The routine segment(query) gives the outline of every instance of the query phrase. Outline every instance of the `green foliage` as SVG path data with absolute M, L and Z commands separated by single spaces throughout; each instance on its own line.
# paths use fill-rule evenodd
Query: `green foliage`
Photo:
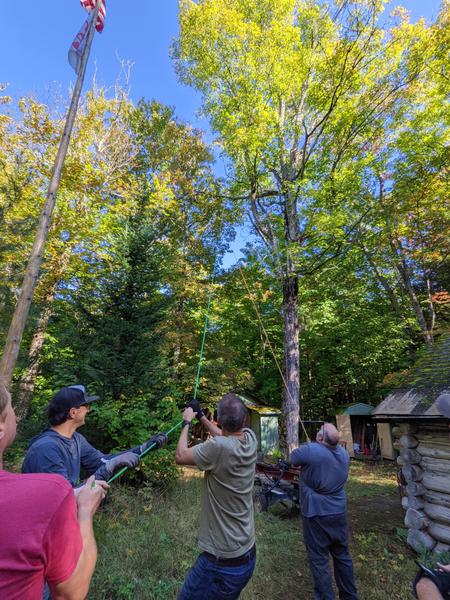
M 427 567 L 431 569 L 438 569 L 438 563 L 445 565 L 450 564 L 450 552 L 434 552 L 424 549 L 422 553 L 420 553 L 417 559 L 420 563 Z
M 385 391 L 378 386 L 386 372 L 406 366 L 405 355 L 418 340 L 418 330 L 430 344 L 437 319 L 433 292 L 441 289 L 442 258 L 447 254 L 443 213 L 446 184 L 443 170 L 448 152 L 448 108 L 444 99 L 442 41 L 447 39 L 448 7 L 445 3 L 435 24 L 427 28 L 424 21 L 412 24 L 403 10 L 397 10 L 387 28 L 379 25 L 385 1 L 325 2 L 208 0 L 180 3 L 180 35 L 173 51 L 180 79 L 200 91 L 204 108 L 220 145 L 230 160 L 229 186 L 237 206 L 247 208 L 250 221 L 261 241 L 248 272 L 259 271 L 259 283 L 266 293 L 280 294 L 287 280 L 299 281 L 300 357 L 299 379 L 295 322 L 290 333 L 283 334 L 276 313 L 283 301 L 273 301 L 266 319 L 291 387 L 287 404 L 295 407 L 300 394 L 307 414 L 322 416 L 333 411 L 333 404 L 362 400 L 377 402 Z M 281 383 L 272 359 L 264 359 L 251 344 L 258 336 L 254 323 L 246 327 L 240 341 L 253 364 L 244 372 L 248 385 L 279 405 Z M 285 295 L 282 309 L 295 321 L 296 306 Z M 289 418 L 288 439 L 296 441 L 295 422 Z M 234 325 L 246 324 L 246 317 L 227 315 Z M 237 305 L 244 316 L 246 309 L 238 300 Z M 267 344 L 263 334 L 257 344 Z
M 291 276 L 298 279 L 301 397 L 304 417 L 321 418 L 334 412 L 337 405 L 358 401 L 376 404 L 410 364 L 422 342 L 445 331 L 448 317 L 447 220 L 448 107 L 446 103 L 445 50 L 448 39 L 448 3 L 444 3 L 435 24 L 411 23 L 399 9 L 385 27 L 380 26 L 384 2 L 355 2 L 209 0 L 180 3 L 180 37 L 174 49 L 176 66 L 183 80 L 201 91 L 205 110 L 227 161 L 227 185 L 214 176 L 212 151 L 197 130 L 179 120 L 171 107 L 143 100 L 134 106 L 120 88 L 112 97 L 100 88 L 83 96 L 15 379 L 15 407 L 29 417 L 21 423 L 26 438 L 44 424 L 42 411 L 55 389 L 79 380 L 102 397 L 85 431 L 90 439 L 104 450 L 124 449 L 175 423 L 184 398 L 193 392 L 208 294 L 214 290 L 198 395 L 212 406 L 229 389 L 246 390 L 277 408 L 282 403 L 283 385 L 277 363 L 284 370 L 287 342 L 283 329 L 283 280 Z M 6 334 L 62 126 L 56 107 L 25 98 L 0 123 L 0 342 Z M 233 235 L 233 226 L 245 219 L 260 236 L 249 240 L 241 266 L 222 271 L 218 266 Z M 156 480 L 171 470 L 165 462 L 153 467 Z M 152 470 L 144 466 L 145 479 L 153 478 Z

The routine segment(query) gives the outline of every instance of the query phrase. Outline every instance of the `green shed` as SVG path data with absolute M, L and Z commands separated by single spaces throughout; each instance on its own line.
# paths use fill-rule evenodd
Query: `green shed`
M 268 406 L 253 398 L 238 394 L 241 399 L 249 410 L 250 420 L 250 428 L 255 432 L 258 442 L 258 451 L 268 455 L 279 450 L 279 418 L 281 414 L 280 410 Z

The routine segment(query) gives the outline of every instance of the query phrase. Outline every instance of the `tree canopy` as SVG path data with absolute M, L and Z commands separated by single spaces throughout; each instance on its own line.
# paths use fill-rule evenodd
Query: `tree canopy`
M 421 345 L 430 344 L 449 328 L 448 261 L 448 154 L 449 117 L 447 95 L 448 3 L 444 3 L 435 23 L 411 22 L 400 8 L 387 20 L 382 0 L 320 2 L 316 0 L 208 0 L 180 3 L 180 35 L 172 51 L 180 79 L 200 91 L 214 137 L 227 164 L 226 177 L 217 177 L 213 151 L 201 133 L 179 119 L 171 107 L 144 99 L 134 104 L 125 89 L 94 89 L 82 97 L 13 385 L 16 408 L 24 423 L 32 428 L 42 425 L 41 409 L 58 387 L 80 381 L 102 397 L 94 415 L 92 434 L 107 449 L 125 446 L 168 424 L 193 390 L 208 295 L 213 291 L 206 348 L 199 389 L 200 398 L 211 405 L 229 389 L 251 392 L 269 404 L 285 409 L 287 448 L 298 444 L 298 417 L 321 419 L 334 414 L 337 406 L 356 401 L 378 403 L 397 373 L 408 368 Z M 26 97 L 15 104 L 0 85 L 0 340 L 4 341 L 18 294 L 63 124 L 56 102 L 45 104 Z M 254 232 L 237 263 L 230 266 L 227 254 L 237 227 Z

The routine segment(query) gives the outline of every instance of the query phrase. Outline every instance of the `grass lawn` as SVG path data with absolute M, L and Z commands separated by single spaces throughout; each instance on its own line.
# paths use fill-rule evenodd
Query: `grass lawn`
M 197 470 L 184 470 L 183 478 L 160 494 L 148 489 L 133 491 L 114 485 L 107 505 L 95 521 L 99 549 L 99 560 L 89 596 L 89 600 L 175 600 L 185 574 L 197 555 L 196 542 L 202 482 Z M 413 598 L 410 592 L 411 581 L 416 571 L 413 561 L 413 554 L 396 534 L 396 529 L 403 527 L 403 516 L 397 491 L 395 468 L 383 465 L 371 465 L 353 462 L 348 484 L 351 549 L 354 560 L 357 584 L 361 600 L 384 600 Z M 312 596 L 312 584 L 301 538 L 301 526 L 297 515 L 279 505 L 271 507 L 271 512 L 256 514 L 256 523 L 258 558 L 256 571 L 251 582 L 241 596 L 242 600 L 309 600 Z

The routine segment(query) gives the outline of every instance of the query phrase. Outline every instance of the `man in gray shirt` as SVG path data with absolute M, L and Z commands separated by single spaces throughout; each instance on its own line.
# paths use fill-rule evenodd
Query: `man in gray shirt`
M 202 552 L 187 575 L 177 600 L 236 600 L 252 576 L 256 559 L 253 502 L 252 492 L 253 488 L 257 449 L 257 442 L 254 432 L 244 427 L 249 413 L 238 395 L 229 393 L 220 400 L 217 408 L 219 428 L 206 418 L 197 401 L 192 401 L 183 414 L 183 425 L 176 451 L 176 463 L 183 465 L 195 465 L 205 472 L 199 535 L 199 546 Z M 195 415 L 212 436 L 208 441 L 193 447 L 188 447 L 188 429 Z
M 314 583 L 314 600 L 335 600 L 329 566 L 329 553 L 333 559 L 335 580 L 339 591 L 340 600 L 359 600 L 355 586 L 352 561 L 348 548 L 348 529 L 346 515 L 347 508 L 344 487 L 348 477 L 349 467 L 349 457 L 345 449 L 339 446 L 339 433 L 331 423 L 324 423 L 316 437 L 316 443 L 307 443 L 294 450 L 291 455 L 291 463 L 301 466 L 300 487 L 300 495 L 303 525 L 303 535 Z

